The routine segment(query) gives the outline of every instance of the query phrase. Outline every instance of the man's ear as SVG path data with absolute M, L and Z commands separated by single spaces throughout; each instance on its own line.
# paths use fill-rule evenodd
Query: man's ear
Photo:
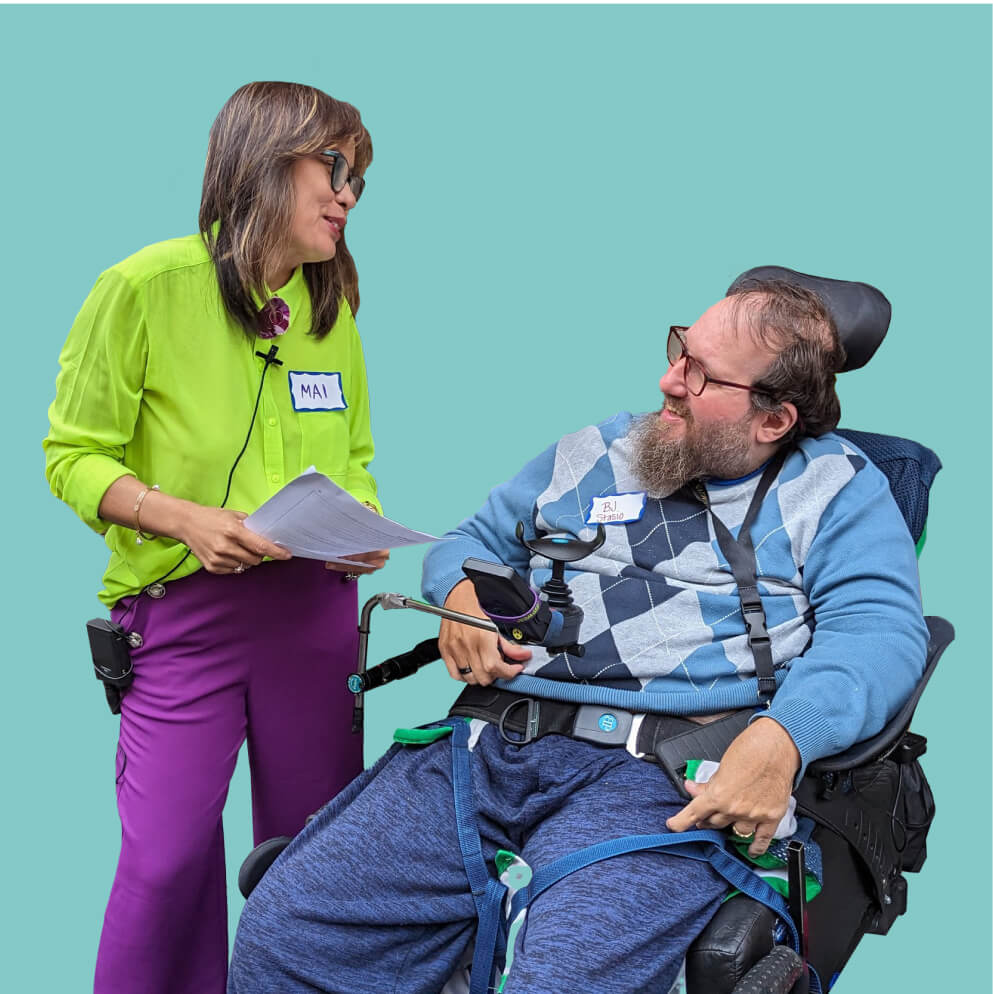
M 758 443 L 774 443 L 780 441 L 798 421 L 798 414 L 795 405 L 789 402 L 782 402 L 774 412 L 763 412 L 758 423 L 757 436 Z

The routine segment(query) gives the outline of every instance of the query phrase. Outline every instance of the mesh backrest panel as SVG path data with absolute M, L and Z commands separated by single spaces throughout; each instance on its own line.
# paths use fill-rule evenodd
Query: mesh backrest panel
M 858 446 L 887 477 L 896 502 L 906 522 L 915 543 L 919 541 L 927 519 L 930 487 L 942 464 L 933 451 L 913 441 L 897 437 L 838 428 L 836 432 Z

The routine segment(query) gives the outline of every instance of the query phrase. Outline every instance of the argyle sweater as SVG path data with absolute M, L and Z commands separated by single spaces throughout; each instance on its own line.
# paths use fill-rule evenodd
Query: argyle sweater
M 538 529 L 591 539 L 597 518 L 605 520 L 606 541 L 595 553 L 567 567 L 565 577 L 584 616 L 579 638 L 586 646 L 582 659 L 535 646 L 522 674 L 499 685 L 533 696 L 681 715 L 710 714 L 759 704 L 757 682 L 733 574 L 718 545 L 709 513 L 686 488 L 659 499 L 646 498 L 631 469 L 630 413 L 623 413 L 564 437 L 491 492 L 483 507 L 432 547 L 424 562 L 423 593 L 436 606 L 464 576 L 460 565 L 469 556 L 512 566 L 537 588 L 550 576 L 550 560 L 533 555 L 515 539 L 515 523 L 523 520 L 528 537 Z M 799 441 L 772 485 L 752 526 L 759 590 L 766 615 L 778 689 L 766 715 L 779 721 L 791 735 L 805 765 L 876 734 L 909 696 L 923 672 L 927 634 L 922 616 L 914 544 L 882 473 L 851 443 L 832 433 Z M 761 467 L 744 479 L 706 482 L 712 510 L 736 537 L 762 471 Z

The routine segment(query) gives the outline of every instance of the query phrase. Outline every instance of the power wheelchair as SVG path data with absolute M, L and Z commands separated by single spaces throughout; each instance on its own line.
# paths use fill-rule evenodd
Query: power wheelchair
M 820 848 L 825 884 L 823 892 L 808 905 L 803 898 L 804 845 L 792 843 L 789 856 L 789 924 L 763 903 L 741 894 L 727 900 L 687 952 L 683 978 L 676 985 L 687 994 L 799 994 L 830 989 L 865 933 L 884 934 L 906 909 L 907 889 L 903 873 L 920 871 L 926 857 L 926 837 L 934 812 L 933 797 L 918 760 L 926 749 L 926 739 L 909 730 L 917 703 L 944 650 L 955 636 L 952 626 L 943 618 L 927 617 L 929 638 L 925 671 L 913 695 L 880 733 L 836 756 L 811 763 L 796 793 L 797 813 L 813 821 L 812 839 Z M 846 370 L 863 366 L 877 349 L 888 328 L 890 309 L 885 297 L 872 287 L 816 278 L 777 267 L 761 267 L 742 274 L 732 286 L 751 278 L 781 278 L 817 290 L 829 305 L 847 353 Z M 911 441 L 839 428 L 838 433 L 853 442 L 884 472 L 920 554 L 924 539 L 930 486 L 941 465 L 935 453 Z M 366 663 L 370 617 L 374 607 L 415 609 L 443 615 L 444 611 L 396 594 L 378 594 L 366 603 L 360 621 L 359 665 L 349 684 L 356 696 L 354 731 L 361 732 L 365 690 L 409 674 L 438 657 L 436 639 L 427 641 L 367 672 Z M 238 885 L 245 897 L 291 840 L 284 838 L 265 841 L 245 860 Z M 467 989 L 455 977 L 445 992 Z M 794 950 L 787 941 L 790 931 L 800 938 Z

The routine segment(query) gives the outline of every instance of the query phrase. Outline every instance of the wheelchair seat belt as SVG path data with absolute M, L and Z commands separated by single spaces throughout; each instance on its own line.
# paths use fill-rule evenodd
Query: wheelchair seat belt
M 707 862 L 734 888 L 769 907 L 785 925 L 793 949 L 799 953 L 800 941 L 784 898 L 726 849 L 727 841 L 721 833 L 708 830 L 628 836 L 585 847 L 536 870 L 531 882 L 512 895 L 509 918 L 514 921 L 531 901 L 567 875 L 607 858 L 636 851 L 663 851 Z M 470 978 L 470 994 L 486 994 L 490 990 L 494 964 L 499 949 L 504 952 L 506 941 L 501 908 L 508 887 L 489 872 L 482 854 L 482 845 L 477 823 L 471 780 L 470 729 L 466 718 L 448 718 L 443 724 L 451 726 L 452 777 L 457 830 L 461 853 L 479 920 Z M 811 972 L 812 990 L 820 994 L 815 975 Z

